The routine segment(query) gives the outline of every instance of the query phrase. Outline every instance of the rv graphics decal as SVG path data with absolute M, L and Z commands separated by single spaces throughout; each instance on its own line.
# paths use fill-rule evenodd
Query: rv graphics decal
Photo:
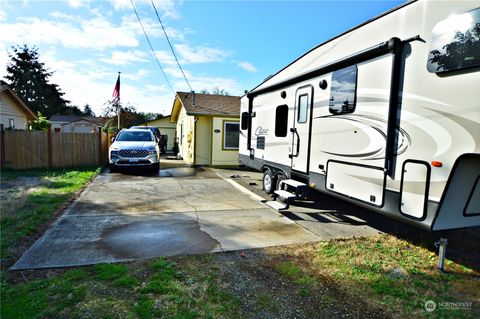
M 322 123 L 318 126 L 330 127 L 335 128 L 326 134 L 335 134 L 336 138 L 331 140 L 325 139 L 322 142 L 322 147 L 321 152 L 326 154 L 351 158 L 357 158 L 365 160 L 377 160 L 385 158 L 386 132 L 387 120 L 373 116 L 361 115 L 330 115 L 317 117 L 314 119 L 320 119 Z M 398 132 L 398 143 L 396 155 L 403 154 L 411 144 L 411 136 L 401 127 Z M 344 143 L 340 142 L 345 140 L 350 142 L 348 145 L 356 147 L 358 149 L 349 149 L 346 151 Z
M 268 135 L 268 133 L 269 129 L 265 129 L 261 127 L 263 126 L 260 126 L 256 128 L 255 133 L 256 136 L 264 136 Z

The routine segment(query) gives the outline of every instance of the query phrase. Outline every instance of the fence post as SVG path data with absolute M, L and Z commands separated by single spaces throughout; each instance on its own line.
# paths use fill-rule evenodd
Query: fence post
M 0 166 L 1 168 L 4 164 L 5 156 L 5 149 L 4 132 L 4 125 L 2 124 L 0 124 Z
M 102 156 L 102 131 L 100 127 L 98 130 L 98 164 L 100 167 L 103 163 Z
M 48 158 L 48 167 L 51 168 L 52 168 L 53 164 L 52 155 L 52 139 L 51 128 L 48 128 L 47 135 L 47 140 Z

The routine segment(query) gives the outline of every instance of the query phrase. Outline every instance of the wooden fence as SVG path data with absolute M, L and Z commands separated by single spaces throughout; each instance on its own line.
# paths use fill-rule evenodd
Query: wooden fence
M 7 167 L 15 169 L 43 168 L 50 167 L 73 167 L 106 165 L 108 162 L 108 149 L 113 132 L 109 134 L 104 132 L 90 133 L 60 133 L 33 131 L 6 131 L 0 130 L 0 157 L 1 165 Z

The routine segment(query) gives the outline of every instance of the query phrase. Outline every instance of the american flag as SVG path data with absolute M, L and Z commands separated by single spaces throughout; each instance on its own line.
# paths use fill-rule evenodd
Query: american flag
M 114 100 L 118 102 L 120 99 L 120 74 L 119 74 L 115 85 L 114 90 L 112 94 L 112 96 L 114 99 Z

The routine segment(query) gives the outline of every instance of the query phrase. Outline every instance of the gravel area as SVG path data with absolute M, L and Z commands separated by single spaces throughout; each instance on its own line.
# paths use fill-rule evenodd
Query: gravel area
M 388 318 L 387 314 L 378 309 L 373 309 L 368 305 L 362 302 L 354 300 L 339 290 L 332 284 L 327 281 L 316 280 L 315 284 L 306 285 L 298 284 L 282 275 L 276 270 L 275 266 L 282 262 L 291 261 L 291 256 L 282 255 L 288 246 L 262 249 L 256 249 L 239 252 L 232 252 L 215 254 L 212 261 L 219 270 L 221 284 L 222 288 L 238 297 L 240 303 L 241 317 L 255 319 L 294 318 L 298 319 L 323 318 Z

